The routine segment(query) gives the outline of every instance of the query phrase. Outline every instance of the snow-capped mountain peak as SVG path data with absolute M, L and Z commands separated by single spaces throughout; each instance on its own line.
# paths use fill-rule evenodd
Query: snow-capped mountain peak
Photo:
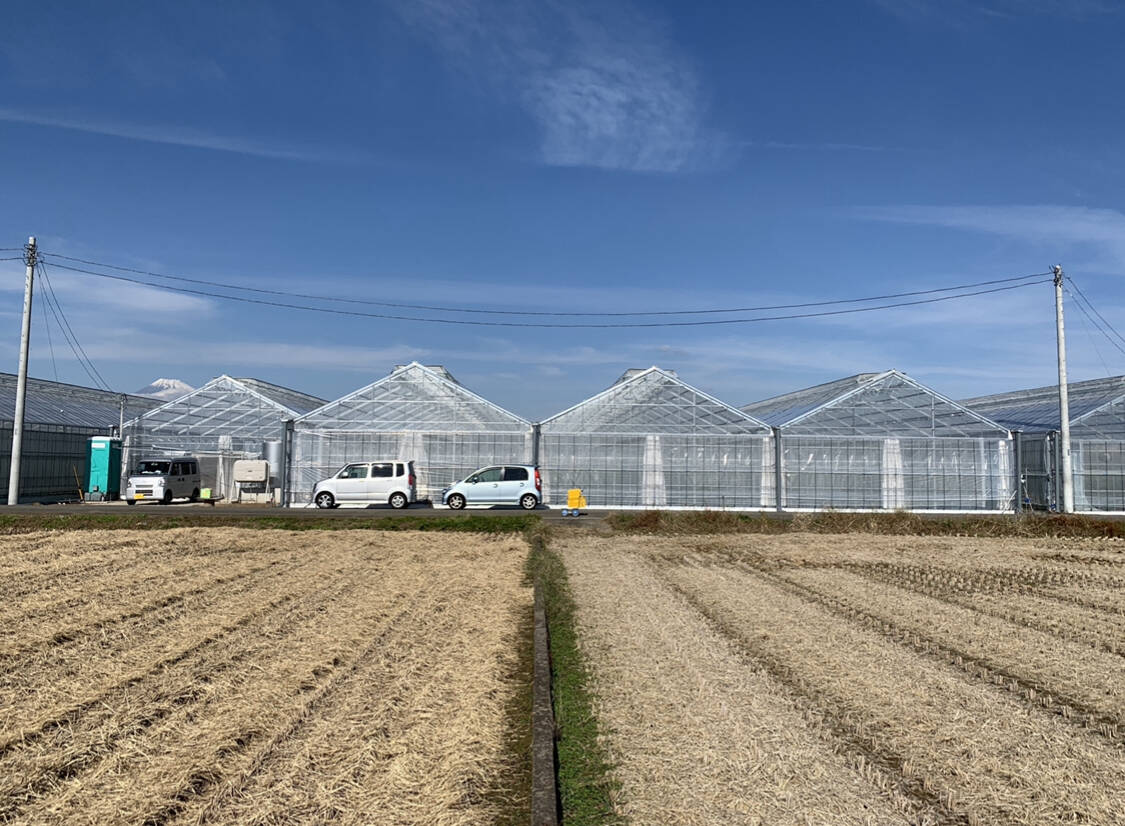
M 135 392 L 136 395 L 165 400 L 174 400 L 196 389 L 181 380 L 170 378 L 158 378 L 147 386 Z

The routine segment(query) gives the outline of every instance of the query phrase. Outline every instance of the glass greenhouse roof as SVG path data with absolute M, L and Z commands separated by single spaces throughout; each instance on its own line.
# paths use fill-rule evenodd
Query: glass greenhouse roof
M 1002 425 L 939 394 L 895 369 L 881 373 L 864 373 L 747 405 L 742 410 L 792 434 L 839 436 L 1007 437 L 1008 431 Z
M 1059 385 L 1049 386 L 965 399 L 961 403 L 1011 428 L 1029 432 L 1042 432 L 1058 430 L 1060 426 Z M 1068 405 L 1072 424 L 1125 397 L 1125 375 L 1100 379 L 1068 383 Z
M 160 405 L 160 401 L 144 397 L 101 390 L 28 377 L 25 407 L 25 422 L 105 429 L 119 425 L 120 399 L 125 396 L 125 418 L 128 419 Z M 0 420 L 13 421 L 18 378 L 15 374 L 0 373 Z
M 526 432 L 530 426 L 529 422 L 473 393 L 458 383 L 442 368 L 431 368 L 415 362 L 396 369 L 389 375 L 298 418 L 296 427 L 304 430 L 363 432 L 439 431 L 458 432 Z
M 693 434 L 743 434 L 766 435 L 770 430 L 763 422 L 686 384 L 669 371 L 653 367 L 640 371 L 629 370 L 612 387 L 542 422 L 542 432 L 573 433 Z
M 213 379 L 198 389 L 152 410 L 128 423 L 127 428 L 140 428 L 149 433 L 190 434 L 194 436 L 227 436 L 253 439 L 272 434 L 283 421 L 296 418 L 302 411 L 323 403 L 314 397 L 253 379 L 236 379 L 225 375 Z M 284 402 L 299 404 L 303 410 L 294 409 Z

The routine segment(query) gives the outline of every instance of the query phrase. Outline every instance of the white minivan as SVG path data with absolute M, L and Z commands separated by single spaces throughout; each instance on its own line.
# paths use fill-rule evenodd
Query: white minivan
M 190 455 L 181 457 L 142 459 L 137 465 L 134 473 L 129 476 L 124 499 L 129 506 L 139 501 L 158 501 L 168 505 L 176 498 L 187 498 L 194 502 L 199 499 L 201 483 L 198 460 Z
M 333 476 L 317 483 L 313 492 L 313 501 L 317 508 L 330 508 L 351 504 L 364 505 L 385 503 L 396 509 L 405 508 L 417 501 L 416 478 L 413 461 L 395 459 L 371 462 L 352 463 L 345 466 Z

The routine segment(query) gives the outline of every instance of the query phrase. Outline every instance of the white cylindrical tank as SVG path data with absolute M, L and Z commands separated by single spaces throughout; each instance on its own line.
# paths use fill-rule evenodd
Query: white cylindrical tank
M 279 486 L 282 469 L 282 442 L 279 440 L 267 440 L 262 443 L 262 457 L 267 461 L 269 466 L 270 488 Z

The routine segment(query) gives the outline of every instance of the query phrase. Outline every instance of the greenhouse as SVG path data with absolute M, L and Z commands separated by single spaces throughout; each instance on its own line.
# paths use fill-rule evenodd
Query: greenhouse
M 87 441 L 90 436 L 107 435 L 117 432 L 122 421 L 156 406 L 160 403 L 147 398 L 38 379 L 27 378 L 20 486 L 20 502 L 75 500 L 80 498 L 79 489 L 85 484 L 87 467 Z M 0 490 L 6 502 L 10 470 L 17 378 L 14 374 L 0 373 Z
M 295 419 L 289 452 L 290 473 L 286 501 L 294 505 L 309 504 L 315 483 L 332 475 L 348 462 L 396 457 L 415 461 L 419 498 L 437 498 L 442 488 L 483 466 L 503 462 L 532 463 L 534 454 L 531 424 L 464 388 L 444 368 L 413 363 L 397 367 L 390 375 Z
M 788 509 L 1008 510 L 1014 506 L 1013 444 L 1007 428 L 943 396 L 895 370 L 857 375 L 743 406 L 742 410 L 776 428 L 781 446 L 781 506 Z
M 190 454 L 199 458 L 203 486 L 228 499 L 234 498 L 238 493 L 232 470 L 235 460 L 265 458 L 271 460 L 269 489 L 280 487 L 283 462 L 281 452 L 285 423 L 323 404 L 322 399 L 252 378 L 234 378 L 224 375 L 211 380 L 201 387 L 177 399 L 162 405 L 126 423 L 123 462 L 126 472 L 143 458 Z
M 1125 375 L 1067 384 L 1070 419 L 1071 449 L 1075 509 L 1081 511 L 1125 511 Z M 1020 433 L 1021 472 L 1024 502 L 1036 508 L 1057 509 L 1061 450 L 1058 437 L 1061 421 L 1058 384 L 1044 387 L 967 399 L 961 403 Z
M 543 469 L 545 502 L 565 502 L 567 489 L 581 488 L 590 506 L 684 508 L 771 508 L 776 504 L 773 489 L 773 445 L 770 429 L 760 421 L 684 383 L 672 372 L 655 367 L 628 371 L 610 388 L 540 424 L 539 457 Z

